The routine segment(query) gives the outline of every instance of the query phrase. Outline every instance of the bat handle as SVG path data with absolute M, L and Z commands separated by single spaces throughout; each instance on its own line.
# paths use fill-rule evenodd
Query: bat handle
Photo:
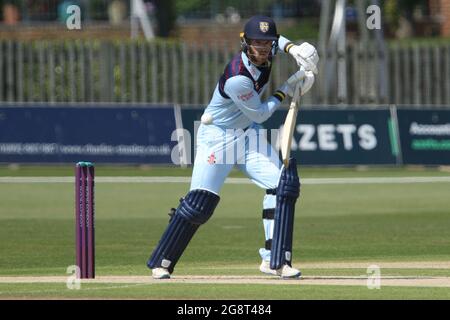
M 300 83 L 297 83 L 296 88 L 295 86 L 293 98 L 290 105 L 289 109 L 293 109 L 297 108 L 297 105 L 300 98 L 301 92 L 301 88 Z M 289 166 L 289 157 L 288 155 L 286 159 L 283 159 L 283 161 L 285 168 L 288 168 Z M 290 145 L 288 148 L 289 148 L 290 151 Z M 290 152 L 289 153 L 290 155 Z

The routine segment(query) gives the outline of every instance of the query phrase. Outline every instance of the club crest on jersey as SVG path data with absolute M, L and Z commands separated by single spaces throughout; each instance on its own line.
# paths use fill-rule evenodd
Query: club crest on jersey
M 269 30 L 269 23 L 264 21 L 261 21 L 259 24 L 260 30 L 265 33 L 266 32 Z

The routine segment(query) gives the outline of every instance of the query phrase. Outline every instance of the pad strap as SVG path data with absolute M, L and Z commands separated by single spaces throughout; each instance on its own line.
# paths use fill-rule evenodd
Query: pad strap
M 263 209 L 262 218 L 265 219 L 272 219 L 272 220 L 274 219 L 275 209 Z
M 265 241 L 265 249 L 267 250 L 271 250 L 272 244 L 272 239 L 269 239 Z

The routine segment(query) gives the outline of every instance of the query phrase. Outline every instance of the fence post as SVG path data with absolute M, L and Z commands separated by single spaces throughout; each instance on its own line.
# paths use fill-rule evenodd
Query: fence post
M 16 63 L 17 69 L 16 83 L 17 89 L 17 100 L 18 102 L 22 102 L 24 101 L 23 94 L 23 84 L 24 80 L 23 73 L 23 45 L 22 41 L 18 41 L 17 44 L 17 56 L 16 54 L 17 59 Z
M 434 88 L 433 93 L 434 101 L 432 101 L 432 103 L 439 104 L 441 104 L 442 100 L 441 99 L 441 66 L 443 65 L 441 62 L 440 47 L 438 46 L 434 46 L 433 51 L 434 55 L 433 56 L 433 76 L 434 74 L 432 86 Z
M 160 44 L 160 55 L 162 62 L 162 93 L 162 103 L 166 103 L 170 102 L 168 101 L 169 93 L 168 95 L 169 87 L 168 82 L 169 78 L 168 63 L 168 51 L 167 53 L 168 48 L 167 44 L 165 41 Z
M 126 50 L 125 45 L 122 41 L 119 46 L 119 57 L 120 79 L 120 97 L 119 101 L 124 103 L 127 99 L 127 84 L 126 79 L 127 81 L 127 71 L 126 64 L 128 60 L 127 58 L 126 60 Z
M 186 42 L 183 42 L 181 46 L 182 54 L 182 61 L 183 67 L 182 78 L 183 76 L 182 84 L 183 98 L 182 100 L 184 104 L 190 103 L 189 102 L 189 92 L 188 88 L 190 83 L 188 79 L 189 76 L 188 71 L 189 62 L 188 57 L 188 51 Z
M 370 80 L 369 83 L 368 87 L 369 93 L 369 103 L 378 103 L 378 92 L 377 87 L 378 81 L 378 74 L 379 72 L 377 62 L 376 46 L 373 42 L 368 44 L 369 51 L 368 55 L 369 57 L 368 72 L 368 76 Z
M 7 96 L 7 101 L 12 103 L 15 99 L 14 92 L 14 83 L 13 62 L 14 64 L 13 55 L 13 43 L 10 39 L 7 42 L 7 66 L 6 64 L 7 72 L 6 84 Z
M 219 73 L 219 42 L 217 41 L 215 41 L 212 47 L 212 58 L 213 64 L 212 71 L 213 69 L 212 79 L 212 83 L 214 89 L 215 87 L 216 82 L 217 84 Z M 212 93 L 213 92 L 209 93 L 212 94 Z
M 85 42 L 80 40 L 77 44 L 78 54 L 78 65 L 79 73 L 78 82 L 79 88 L 78 101 L 83 102 L 87 101 L 86 100 L 85 83 L 85 51 L 84 46 Z
M 414 104 L 419 105 L 421 102 L 421 89 L 420 84 L 421 76 L 420 65 L 421 67 L 420 60 L 420 50 L 418 46 L 414 44 L 413 48 L 414 56 L 414 71 L 415 69 L 414 76 Z
M 58 46 L 59 70 L 60 90 L 59 97 L 59 101 L 66 101 L 65 98 L 65 91 L 66 85 L 64 76 L 65 70 L 65 66 L 64 47 L 64 43 L 65 42 L 61 41 Z
M 70 102 L 72 102 L 72 103 L 76 101 L 76 93 L 75 62 L 75 58 L 74 49 L 72 41 L 67 42 L 68 56 L 68 66 L 69 64 L 68 71 L 69 95 Z
M 401 93 L 402 95 L 401 86 L 401 76 L 400 55 L 400 46 L 396 45 L 391 49 L 393 49 L 394 61 L 394 77 L 395 85 L 394 83 L 395 89 L 395 100 L 394 98 L 395 104 L 400 104 L 401 102 Z
M 39 89 L 39 101 L 42 102 L 46 101 L 46 97 L 48 97 L 48 94 L 46 94 L 45 89 L 45 67 L 44 69 L 45 63 L 45 54 L 44 50 L 45 50 L 43 42 L 39 42 L 38 45 L 38 58 L 39 64 L 38 68 L 39 72 L 39 81 L 38 85 Z
M 172 79 L 172 103 L 176 104 L 179 103 L 179 85 L 181 76 L 180 72 L 178 54 L 179 47 L 177 44 L 173 44 L 173 46 L 171 50 L 171 58 L 172 62 L 171 65 L 172 71 L 171 73 L 173 78 Z
M 92 79 L 93 75 L 92 64 L 93 57 L 92 56 L 92 41 L 87 41 L 85 44 L 84 49 L 86 53 L 86 66 L 85 70 L 86 94 L 85 92 L 86 101 L 91 102 L 93 101 L 93 86 Z
M 108 47 L 109 47 L 108 54 L 108 62 L 107 66 L 108 70 L 108 86 L 109 90 L 108 101 L 113 102 L 115 101 L 115 62 L 116 64 L 115 54 L 116 50 L 115 49 L 115 45 L 113 41 L 110 41 Z
M 394 86 L 392 66 L 393 62 L 392 56 L 392 50 L 391 46 L 387 46 L 386 49 L 386 54 L 387 58 L 386 60 L 388 76 L 391 80 L 389 83 L 387 90 L 387 103 L 389 104 L 394 103 Z
M 411 51 L 409 46 L 408 46 L 404 48 L 403 49 L 402 55 L 403 67 L 402 79 L 403 91 L 403 98 L 401 102 L 403 104 L 410 104 L 411 102 L 411 98 L 410 96 L 412 92 L 412 85 L 410 67 L 411 69 Z
M 147 100 L 147 73 L 148 69 L 147 58 L 147 41 L 143 41 L 140 46 L 140 61 L 139 65 L 140 75 L 140 91 L 141 93 L 140 100 L 144 104 Z
M 193 84 L 192 88 L 194 92 L 193 99 L 192 103 L 196 104 L 200 103 L 199 95 L 200 97 L 199 91 L 200 87 L 199 74 L 199 69 L 198 46 L 195 42 L 191 47 L 191 52 L 193 56 L 193 63 L 192 67 L 193 71 Z
M 4 86 L 4 79 L 3 75 L 4 75 L 3 67 L 4 63 L 3 62 L 5 55 L 4 45 L 4 41 L 0 40 L 0 100 L 2 101 L 6 100 L 4 98 L 4 94 L 3 90 Z
M 158 72 L 159 68 L 158 57 L 158 49 L 155 41 L 154 41 L 150 43 L 151 66 L 151 101 L 154 103 L 158 102 L 159 92 Z
M 359 85 L 360 87 L 359 70 L 359 64 L 358 57 L 359 59 L 358 50 L 358 42 L 354 42 L 356 43 L 351 44 L 351 59 L 349 59 L 349 63 L 351 63 L 352 69 L 351 67 L 352 72 L 351 77 L 352 75 L 353 80 L 351 83 L 349 80 L 349 84 L 352 84 L 352 102 L 356 104 L 360 104 L 360 90 Z
M 450 45 L 448 45 L 444 47 L 444 58 L 445 56 L 444 63 L 444 67 L 443 65 L 444 72 L 445 82 L 444 80 L 445 86 L 444 95 L 445 93 L 444 101 L 446 104 L 450 104 Z
M 27 55 L 28 60 L 27 77 L 28 82 L 27 85 L 28 85 L 27 100 L 31 103 L 34 99 L 34 90 L 33 85 L 34 87 L 34 82 L 33 78 L 35 73 L 34 72 L 33 67 L 34 69 L 34 62 L 33 57 L 34 59 L 33 52 L 33 48 L 34 42 L 30 41 L 27 46 L 28 50 Z
M 423 54 L 424 74 L 424 82 L 425 93 L 424 91 L 425 97 L 425 103 L 430 105 L 431 101 L 431 72 L 432 70 L 430 65 L 431 61 L 430 56 L 430 51 L 428 47 L 424 45 L 423 50 Z
M 129 45 L 130 57 L 130 73 L 129 77 L 130 83 L 131 98 L 131 102 L 133 103 L 137 102 L 137 98 L 136 77 L 137 74 L 136 69 L 136 40 L 132 40 Z
M 211 95 L 210 88 L 210 69 L 208 66 L 210 60 L 209 49 L 210 48 L 207 43 L 205 43 L 202 48 L 203 54 L 203 85 L 202 83 L 203 91 L 203 98 L 201 102 L 203 104 L 207 105 L 209 101 L 209 96 Z
M 48 81 L 49 85 L 49 93 L 48 97 L 51 104 L 55 102 L 55 90 L 56 92 L 55 83 L 55 70 L 54 43 L 49 41 L 48 46 L 48 73 L 49 77 Z
M 100 94 L 100 100 L 103 101 L 107 101 L 108 93 L 107 94 L 108 88 L 107 69 L 108 59 L 107 54 L 108 50 L 107 45 L 104 41 L 100 43 L 99 52 L 99 78 L 100 84 L 99 82 L 100 88 L 99 92 Z
M 360 68 L 360 84 L 359 82 L 361 97 L 361 103 L 365 104 L 369 102 L 369 93 L 368 84 L 370 83 L 369 74 L 370 68 L 369 70 L 368 48 L 363 47 L 363 43 L 359 41 L 358 47 L 359 63 L 358 61 Z

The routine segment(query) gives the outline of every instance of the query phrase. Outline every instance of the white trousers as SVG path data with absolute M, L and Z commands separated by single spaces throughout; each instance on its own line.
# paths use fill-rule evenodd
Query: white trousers
M 260 125 L 256 124 L 244 131 L 241 129 L 226 129 L 213 125 L 207 125 L 201 124 L 198 129 L 196 153 L 190 190 L 199 189 L 204 189 L 219 195 L 222 186 L 226 178 L 235 165 L 243 172 L 258 186 L 264 189 L 272 189 L 277 188 L 281 172 L 281 163 L 277 152 L 268 142 L 265 132 Z M 263 201 L 263 209 L 271 209 L 275 208 L 277 198 L 273 195 L 265 195 Z M 273 220 L 263 219 L 265 239 L 272 239 L 273 229 Z M 270 255 L 270 251 L 264 253 L 265 256 Z M 260 250 L 261 255 L 264 259 L 263 255 Z

